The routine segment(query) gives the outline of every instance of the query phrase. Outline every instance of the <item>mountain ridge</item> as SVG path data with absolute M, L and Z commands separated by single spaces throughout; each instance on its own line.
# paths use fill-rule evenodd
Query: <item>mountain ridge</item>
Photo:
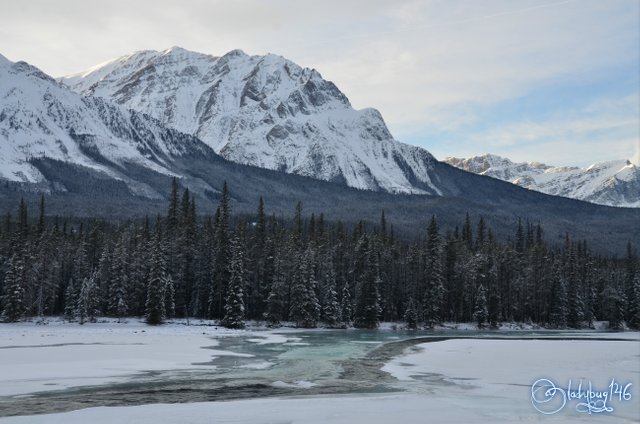
M 447 157 L 442 161 L 466 171 L 488 176 L 513 183 L 525 188 L 542 192 L 548 194 L 572 198 L 610 206 L 635 207 L 640 207 L 640 169 L 630 160 L 621 160 L 596 163 L 585 168 L 561 166 L 551 166 L 537 162 L 524 162 L 516 163 L 507 158 L 491 154 L 485 154 L 468 158 Z

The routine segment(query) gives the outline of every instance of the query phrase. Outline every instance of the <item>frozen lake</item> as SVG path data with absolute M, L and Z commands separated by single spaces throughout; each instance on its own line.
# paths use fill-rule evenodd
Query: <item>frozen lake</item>
M 637 333 L 534 331 L 504 331 L 482 332 L 470 330 L 413 331 L 314 330 L 300 331 L 290 329 L 233 331 L 198 325 L 168 325 L 152 328 L 131 319 L 127 324 L 103 323 L 81 326 L 56 322 L 42 326 L 26 323 L 0 326 L 0 418 L 0 423 L 111 422 L 131 420 L 147 422 L 199 422 L 248 422 L 385 422 L 400 413 L 409 422 L 422 416 L 437 416 L 441 422 L 527 420 L 624 422 L 639 421 L 640 341 Z M 531 385 L 544 377 L 565 386 L 569 379 L 591 381 L 598 390 L 612 381 L 630 383 L 631 399 L 610 403 L 615 410 L 606 414 L 576 412 L 574 401 L 554 415 L 543 415 L 531 405 Z M 303 413 L 312 409 L 311 418 Z

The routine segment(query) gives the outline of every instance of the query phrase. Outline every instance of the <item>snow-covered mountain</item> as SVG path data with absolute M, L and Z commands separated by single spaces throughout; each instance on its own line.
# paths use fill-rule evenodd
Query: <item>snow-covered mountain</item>
M 640 170 L 637 165 L 628 160 L 609 161 L 592 165 L 587 168 L 569 167 L 556 167 L 534 162 L 515 163 L 508 159 L 495 155 L 488 154 L 464 159 L 462 158 L 448 157 L 443 161 L 464 170 L 511 182 L 520 186 L 549 194 L 578 199 L 600 204 L 613 206 L 640 207 Z
M 126 166 L 135 165 L 164 174 L 173 175 L 171 161 L 186 155 L 212 155 L 212 150 L 195 138 L 164 127 L 155 119 L 110 103 L 100 98 L 84 97 L 73 92 L 36 68 L 24 62 L 12 62 L 0 55 L 0 179 L 30 183 L 46 183 L 46 178 L 33 163 L 34 159 L 43 158 L 52 159 L 83 166 L 96 171 L 106 178 L 124 181 L 133 193 L 151 197 L 158 196 L 151 187 L 127 176 Z
M 175 47 L 164 51 L 143 51 L 124 56 L 59 80 L 73 90 L 87 97 L 100 97 L 153 117 L 170 127 L 199 138 L 224 157 L 235 162 L 342 183 L 355 188 L 386 191 L 394 193 L 420 193 L 441 194 L 431 177 L 435 160 L 425 149 L 397 142 L 389 132 L 380 113 L 374 109 L 354 110 L 345 95 L 332 83 L 323 79 L 316 70 L 301 67 L 282 57 L 271 54 L 252 57 L 237 49 L 217 58 Z

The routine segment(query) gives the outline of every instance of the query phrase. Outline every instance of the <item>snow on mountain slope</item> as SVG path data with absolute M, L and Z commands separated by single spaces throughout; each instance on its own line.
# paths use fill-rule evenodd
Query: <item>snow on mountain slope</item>
M 595 164 L 585 169 L 574 167 L 555 167 L 535 162 L 515 163 L 508 159 L 496 155 L 486 154 L 465 159 L 449 157 L 443 161 L 467 171 L 511 182 L 520 186 L 549 194 L 578 199 L 611 206 L 640 207 L 640 169 L 634 164 L 627 160 L 612 161 Z
M 109 177 L 125 181 L 133 192 L 153 197 L 152 189 L 127 177 L 123 171 L 127 164 L 134 163 L 155 171 L 171 175 L 170 167 L 172 158 L 184 155 L 210 152 L 209 148 L 194 138 L 165 128 L 154 119 L 99 99 L 79 96 L 36 68 L 24 62 L 11 62 L 0 55 L 0 178 L 28 183 L 46 182 L 44 176 L 30 163 L 31 159 L 43 157 L 73 163 L 94 169 Z
M 199 138 L 227 159 L 237 162 L 342 183 L 352 187 L 393 192 L 442 194 L 429 176 L 435 159 L 424 149 L 396 142 L 389 132 L 379 112 L 373 109 L 354 110 L 345 95 L 332 83 L 323 79 L 317 71 L 302 67 L 277 55 L 250 56 L 239 50 L 234 50 L 219 58 L 175 47 L 164 51 L 144 51 L 133 53 L 59 80 L 73 90 L 89 97 L 101 97 L 160 120 L 163 124 Z

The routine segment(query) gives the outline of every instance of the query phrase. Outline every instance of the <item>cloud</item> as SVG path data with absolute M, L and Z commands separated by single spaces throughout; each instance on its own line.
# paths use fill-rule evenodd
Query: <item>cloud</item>
M 580 108 L 560 111 L 538 120 L 515 121 L 503 126 L 490 127 L 487 131 L 471 132 L 466 134 L 468 144 L 482 147 L 482 152 L 490 152 L 508 156 L 517 161 L 538 161 L 556 165 L 574 164 L 584 166 L 597 162 L 609 160 L 627 158 L 631 159 L 634 154 L 634 148 L 640 140 L 640 112 L 638 102 L 640 92 L 617 98 L 600 98 L 586 104 Z

